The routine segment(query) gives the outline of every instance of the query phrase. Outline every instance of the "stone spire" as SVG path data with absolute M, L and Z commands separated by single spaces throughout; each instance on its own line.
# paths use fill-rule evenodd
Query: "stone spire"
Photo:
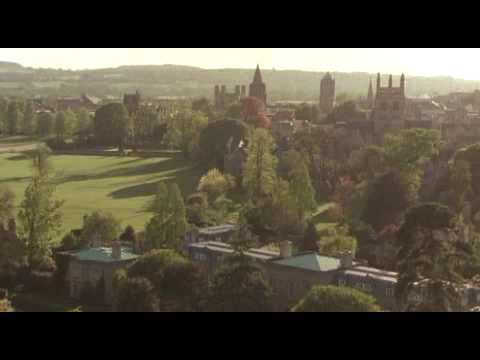
M 405 83 L 406 83 L 405 79 L 405 75 L 403 73 L 401 76 L 400 82 L 400 86 L 403 96 L 405 93 Z
M 373 108 L 374 97 L 373 90 L 372 80 L 370 79 L 369 87 L 368 91 L 368 95 L 367 100 L 369 108 Z
M 266 85 L 263 81 L 259 65 L 257 65 L 253 81 L 250 85 L 249 92 L 249 96 L 251 97 L 255 97 L 260 100 L 265 104 L 263 105 L 267 105 L 267 96 Z
M 259 65 L 257 63 L 257 67 L 255 73 L 253 82 L 254 84 L 258 84 L 263 83 L 263 81 Z
M 389 77 L 389 88 L 392 88 L 393 86 L 393 77 L 391 74 Z
M 377 75 L 377 94 L 378 92 L 378 91 L 381 87 L 381 76 L 379 72 Z

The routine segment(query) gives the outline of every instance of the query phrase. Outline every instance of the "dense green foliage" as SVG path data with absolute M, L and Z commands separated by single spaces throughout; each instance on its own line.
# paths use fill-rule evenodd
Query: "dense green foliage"
M 126 273 L 116 275 L 116 286 L 119 290 L 120 297 L 118 307 L 124 311 L 139 311 L 139 307 L 144 311 L 156 311 L 157 307 L 161 311 L 196 311 L 201 310 L 202 303 L 202 297 L 206 289 L 206 284 L 201 271 L 192 263 L 181 255 L 172 250 L 156 250 L 144 255 L 128 268 Z M 146 300 L 139 305 L 132 297 L 140 295 L 146 296 Z
M 380 307 L 376 304 L 376 300 L 371 296 L 354 289 L 344 287 L 326 286 L 314 286 L 309 292 L 292 310 L 294 312 L 376 312 L 380 311 Z
M 208 300 L 208 310 L 218 312 L 264 312 L 273 310 L 271 302 L 272 291 L 261 269 L 249 258 L 243 255 L 233 255 L 225 260 L 224 264 L 216 271 L 210 289 L 210 294 Z
M 273 153 L 275 146 L 274 140 L 267 130 L 259 128 L 255 130 L 249 142 L 249 146 L 247 152 L 248 154 L 244 172 L 243 184 L 253 202 L 256 202 L 260 199 L 273 193 L 275 184 L 277 160 Z
M 19 229 L 20 236 L 25 242 L 27 253 L 28 262 L 31 269 L 41 267 L 52 262 L 52 248 L 55 237 L 59 235 L 62 219 L 62 213 L 60 210 L 64 201 L 55 200 L 54 195 L 55 187 L 50 177 L 50 166 L 48 162 L 48 154 L 45 149 L 39 148 L 33 155 L 33 174 L 30 185 L 26 188 L 24 198 L 20 206 L 18 216 L 20 228 Z
M 396 294 L 400 307 L 411 311 L 409 296 L 414 289 L 413 284 L 421 279 L 429 279 L 431 283 L 430 290 L 438 292 L 438 286 L 445 282 L 456 282 L 462 278 L 456 270 L 457 262 L 466 256 L 463 242 L 456 235 L 457 217 L 449 208 L 435 203 L 428 203 L 416 206 L 409 210 L 400 229 L 398 239 L 400 248 L 397 258 L 399 266 L 399 276 Z M 426 299 L 422 305 L 423 312 L 426 307 L 437 308 L 440 299 L 444 311 L 450 311 L 458 308 L 459 299 L 457 294 L 456 299 L 452 298 L 451 302 L 445 302 L 438 296 Z M 448 292 L 450 287 L 448 286 L 443 289 Z
M 180 245 L 180 240 L 187 230 L 186 211 L 183 198 L 177 184 L 169 184 L 168 188 L 163 182 L 159 184 L 156 196 L 152 204 L 152 210 L 155 214 L 148 223 L 145 230 L 145 239 L 148 247 L 152 249 L 160 249 L 169 248 L 178 249 Z
M 96 111 L 94 121 L 94 131 L 97 142 L 102 145 L 117 145 L 122 150 L 129 134 L 130 122 L 128 112 L 123 104 L 116 103 L 112 103 L 103 106 Z
M 84 216 L 82 232 L 80 240 L 80 245 L 81 247 L 89 245 L 91 246 L 107 245 L 111 244 L 113 241 L 117 240 L 121 230 L 119 221 L 114 216 L 112 213 L 101 211 L 94 211 L 93 213 Z
M 227 119 L 209 123 L 208 125 L 201 133 L 199 141 L 199 159 L 205 167 L 216 167 L 223 171 L 224 167 L 224 157 L 226 152 L 233 151 L 237 148 L 241 141 L 246 139 L 249 131 L 247 125 L 241 121 L 237 120 L 231 120 Z

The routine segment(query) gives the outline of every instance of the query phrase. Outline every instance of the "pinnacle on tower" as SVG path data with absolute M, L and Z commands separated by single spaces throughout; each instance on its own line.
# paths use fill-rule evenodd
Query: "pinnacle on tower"
M 393 86 L 393 77 L 391 74 L 389 77 L 389 88 L 392 88 Z
M 367 99 L 370 107 L 373 106 L 373 100 L 374 96 L 373 91 L 373 87 L 371 77 L 370 79 L 368 92 L 368 96 Z
M 263 83 L 263 81 L 259 65 L 257 63 L 257 66 L 254 77 L 253 83 Z
M 377 75 L 377 89 L 378 91 L 381 87 L 381 75 L 379 72 Z

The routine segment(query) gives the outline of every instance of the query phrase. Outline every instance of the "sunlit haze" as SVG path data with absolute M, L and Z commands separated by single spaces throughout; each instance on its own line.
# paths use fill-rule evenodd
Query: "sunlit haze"
M 83 48 L 37 49 L 19 48 L 17 49 L 0 49 L 0 61 L 16 62 L 29 67 L 41 67 L 70 69 L 74 70 L 113 67 L 124 65 L 155 65 L 170 64 L 194 66 L 208 69 L 219 68 L 252 68 L 259 64 L 265 69 L 289 70 L 388 73 L 398 74 L 405 73 L 411 76 L 449 76 L 471 80 L 480 80 L 480 49 L 376 49 L 349 49 L 345 48 L 331 49 L 289 49 L 283 48 L 265 49 L 225 49 L 184 49 L 180 48 L 170 49 L 140 48 L 124 49 L 112 48 Z

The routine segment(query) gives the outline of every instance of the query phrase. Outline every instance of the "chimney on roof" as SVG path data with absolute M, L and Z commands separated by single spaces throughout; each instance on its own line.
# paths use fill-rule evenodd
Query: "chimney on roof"
M 292 242 L 288 241 L 284 241 L 280 243 L 280 257 L 284 259 L 292 256 Z
M 341 268 L 351 268 L 353 265 L 353 253 L 350 251 L 347 252 L 341 255 L 340 260 L 340 264 Z
M 121 243 L 117 240 L 116 240 L 112 242 L 112 258 L 116 260 L 120 260 L 122 258 L 121 247 Z

